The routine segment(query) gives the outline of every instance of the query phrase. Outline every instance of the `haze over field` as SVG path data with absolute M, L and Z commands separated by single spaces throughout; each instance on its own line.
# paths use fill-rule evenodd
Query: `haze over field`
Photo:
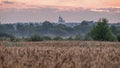
M 81 22 L 83 20 L 94 20 L 94 21 L 98 20 L 98 19 L 103 17 L 109 19 L 110 22 L 113 23 L 120 22 L 120 1 L 118 0 L 36 0 L 38 1 L 32 0 L 0 0 L 0 21 L 3 23 L 7 23 L 24 22 L 30 22 L 28 21 L 34 22 L 38 22 L 46 20 L 53 22 L 57 22 L 57 19 L 59 15 L 63 16 L 67 21 L 68 22 L 73 22 L 73 21 L 77 22 Z

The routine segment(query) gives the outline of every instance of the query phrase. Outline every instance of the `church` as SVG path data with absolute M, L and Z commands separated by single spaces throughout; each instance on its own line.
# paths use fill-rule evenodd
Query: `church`
M 59 15 L 58 23 L 63 24 L 65 23 L 65 20 L 60 16 Z

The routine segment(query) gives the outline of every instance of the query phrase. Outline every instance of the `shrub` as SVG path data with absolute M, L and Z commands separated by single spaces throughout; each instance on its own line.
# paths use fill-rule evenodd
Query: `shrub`
M 81 40 L 80 35 L 76 35 L 74 39 L 75 40 Z
M 71 37 L 70 37 L 68 38 L 66 39 L 68 40 L 75 40 Z
M 51 37 L 47 36 L 43 36 L 43 40 L 51 40 Z
M 13 36 L 11 36 L 10 39 L 10 41 L 16 41 L 17 39 Z
M 63 38 L 58 36 L 59 37 L 54 37 L 53 40 L 63 40 Z
M 43 38 L 38 35 L 34 35 L 30 37 L 30 41 L 43 41 Z

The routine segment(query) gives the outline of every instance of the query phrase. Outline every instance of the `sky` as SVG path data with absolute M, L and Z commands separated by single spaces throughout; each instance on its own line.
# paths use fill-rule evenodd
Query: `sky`
M 115 23 L 120 22 L 120 0 L 0 0 L 0 19 L 1 23 L 8 23 L 25 22 L 42 22 L 46 20 L 50 21 L 51 22 L 57 22 L 58 18 L 59 15 L 63 17 L 67 22 L 80 22 L 84 20 L 92 21 L 96 21 L 100 19 L 98 18 L 106 18 L 108 19 L 110 23 Z

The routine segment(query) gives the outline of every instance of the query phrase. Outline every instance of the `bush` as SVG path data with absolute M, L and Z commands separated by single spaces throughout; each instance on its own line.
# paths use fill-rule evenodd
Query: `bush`
M 75 40 L 81 40 L 80 35 L 76 35 L 74 39 Z
M 46 40 L 44 41 L 48 40 L 52 40 L 51 37 L 47 36 L 44 36 L 34 35 L 29 38 L 25 38 L 25 40 L 30 41 L 43 41 Z
M 86 41 L 90 41 L 94 39 L 91 38 L 90 32 L 88 32 L 85 36 L 84 40 Z
M 1 37 L 0 36 L 0 41 L 3 41 L 5 39 Z
M 10 41 L 16 41 L 16 38 L 13 36 L 11 36 L 10 39 Z
M 53 40 L 63 40 L 63 38 L 58 36 L 59 37 L 54 37 Z
M 34 35 L 30 37 L 30 41 L 43 41 L 43 38 L 38 35 Z
M 43 40 L 51 40 L 51 37 L 47 36 L 43 36 Z
M 71 37 L 70 37 L 68 38 L 66 39 L 68 40 L 75 40 Z
M 6 40 L 15 41 L 16 40 L 15 36 L 7 33 L 0 33 L 0 40 Z

